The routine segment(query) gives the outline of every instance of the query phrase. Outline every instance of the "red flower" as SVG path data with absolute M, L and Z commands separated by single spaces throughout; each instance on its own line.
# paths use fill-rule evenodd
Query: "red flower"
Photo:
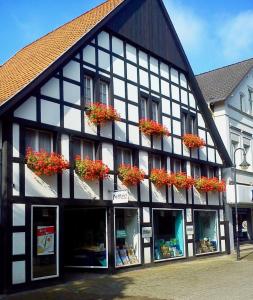
M 127 186 L 132 186 L 136 185 L 140 182 L 144 180 L 144 171 L 139 169 L 138 167 L 129 165 L 127 164 L 123 164 L 118 168 L 119 176 L 119 177 L 123 184 Z
M 108 105 L 108 106 L 104 104 L 100 103 L 97 102 L 90 105 L 87 110 L 86 113 L 89 119 L 93 124 L 98 125 L 102 125 L 108 121 L 116 121 L 120 120 L 120 116 L 119 115 L 113 107 Z
M 139 127 L 141 132 L 148 136 L 154 135 L 165 136 L 169 136 L 170 134 L 167 128 L 161 124 L 157 123 L 156 121 L 145 119 L 141 119 L 139 123 Z
M 170 184 L 173 184 L 176 188 L 181 189 L 189 189 L 194 185 L 195 181 L 191 176 L 187 176 L 187 174 L 183 172 L 178 173 L 170 174 L 169 177 Z
M 210 178 L 205 177 L 201 177 L 197 179 L 196 178 L 195 185 L 196 189 L 201 192 L 207 192 L 212 191 L 221 192 L 225 192 L 226 188 L 226 185 L 224 180 L 218 181 L 220 180 L 216 177 Z
M 151 182 L 157 187 L 159 188 L 165 185 L 170 185 L 169 176 L 167 172 L 163 169 L 154 169 L 151 171 L 150 178 Z
M 86 159 L 82 160 L 81 160 L 80 156 L 76 156 L 75 163 L 75 172 L 84 180 L 91 181 L 101 179 L 106 179 L 110 170 L 107 165 L 106 165 L 100 160 L 92 160 L 87 157 Z
M 49 153 L 44 150 L 42 150 L 38 152 L 33 151 L 32 148 L 28 148 L 26 152 L 26 160 L 28 168 L 30 168 L 35 174 L 39 176 L 44 175 L 50 176 L 55 174 L 58 173 L 62 173 L 62 171 L 69 168 L 69 163 L 64 159 L 62 155 L 54 153 Z
M 183 140 L 183 144 L 184 142 L 185 146 L 191 149 L 198 148 L 200 148 L 206 145 L 203 139 L 201 138 L 196 135 L 192 134 L 185 134 L 182 138 Z

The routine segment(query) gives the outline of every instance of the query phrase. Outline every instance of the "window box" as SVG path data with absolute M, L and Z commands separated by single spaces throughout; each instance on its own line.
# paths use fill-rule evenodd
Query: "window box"
M 168 173 L 163 169 L 154 169 L 151 171 L 150 178 L 151 181 L 157 188 L 161 188 L 163 186 L 168 185 L 170 184 L 169 177 Z
M 182 137 L 183 141 L 183 142 L 186 147 L 190 149 L 201 148 L 206 145 L 203 139 L 197 136 L 198 135 L 190 134 L 186 134 Z
M 119 166 L 118 170 L 120 179 L 125 186 L 134 186 L 144 180 L 144 171 L 140 170 L 138 167 L 129 165 L 130 164 L 123 164 Z
M 144 134 L 148 136 L 154 136 L 152 135 L 161 136 L 169 136 L 170 134 L 167 128 L 161 124 L 153 120 L 143 119 L 141 119 L 139 125 L 140 131 Z
M 219 192 L 225 192 L 226 188 L 226 185 L 224 181 L 222 180 L 220 181 L 217 177 L 209 178 L 205 177 L 201 177 L 197 179 L 196 179 L 194 184 L 196 188 L 199 192 L 208 192 L 212 191 Z
M 184 189 L 188 190 L 189 189 L 194 185 L 195 181 L 191 176 L 187 176 L 187 174 L 183 172 L 179 172 L 181 173 L 175 173 L 170 175 L 169 178 L 170 184 L 174 185 L 177 189 Z
M 91 123 L 92 123 L 96 125 L 102 125 L 109 121 L 119 121 L 120 119 L 120 117 L 116 110 L 111 106 L 100 103 L 94 103 L 87 107 L 86 112 L 87 115 Z

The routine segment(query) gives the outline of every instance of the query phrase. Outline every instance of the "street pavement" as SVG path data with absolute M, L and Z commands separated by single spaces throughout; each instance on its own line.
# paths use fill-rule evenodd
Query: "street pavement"
M 112 275 L 86 274 L 88 273 L 78 274 L 66 283 L 46 288 L 5 296 L 0 300 L 89 300 L 116 300 L 120 299 L 127 300 L 156 300 L 161 299 L 172 300 L 185 299 L 189 300 L 196 299 L 200 300 L 205 299 L 219 300 L 248 299 L 253 300 L 253 245 L 248 245 L 241 253 L 242 258 L 239 262 L 235 260 L 235 255 L 229 255 L 206 257 L 195 260 L 164 264 L 159 264 L 155 267 L 122 272 Z

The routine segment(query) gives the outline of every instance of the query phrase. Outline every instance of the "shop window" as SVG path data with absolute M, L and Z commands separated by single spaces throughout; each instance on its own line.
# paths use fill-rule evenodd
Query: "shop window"
M 140 225 L 138 213 L 138 209 L 132 209 L 117 208 L 115 211 L 115 246 L 116 244 L 115 253 L 115 263 L 116 267 L 120 267 L 138 264 L 141 262 L 140 259 Z
M 141 110 L 141 118 L 143 119 L 147 119 L 148 117 L 148 109 L 147 111 L 148 104 L 147 106 L 148 101 L 147 98 L 143 97 L 142 96 L 140 100 Z
M 84 77 L 84 95 L 85 105 L 90 105 L 93 101 L 93 82 L 92 78 L 86 75 Z
M 155 122 L 159 122 L 159 103 L 157 101 L 153 101 L 151 102 L 152 106 L 152 112 L 151 110 L 152 114 L 152 120 L 157 121 Z
M 118 148 L 117 151 L 117 164 L 118 168 L 121 164 L 128 164 L 132 165 L 133 163 L 132 151 L 130 149 L 122 148 Z
M 48 152 L 52 152 L 53 148 L 53 137 L 51 133 L 45 131 L 41 131 L 30 129 L 26 129 L 25 132 L 25 148 L 31 148 L 36 151 L 44 150 Z
M 59 275 L 59 269 L 58 262 L 59 258 L 58 247 L 58 207 L 46 206 L 33 206 L 32 209 L 32 279 L 55 277 Z
M 154 239 L 154 258 L 156 261 L 180 257 L 184 256 L 184 226 L 183 211 L 181 210 L 154 209 L 153 212 Z
M 73 144 L 72 142 L 73 148 L 73 155 L 74 159 L 77 155 L 81 156 L 81 159 L 89 158 L 90 159 L 95 159 L 95 148 L 94 143 L 89 141 L 78 139 L 73 139 Z
M 67 266 L 71 266 L 83 268 L 108 268 L 107 230 L 106 211 L 107 210 L 98 208 L 96 209 L 92 208 L 88 209 L 72 208 L 74 209 L 67 209 L 64 215 L 65 219 L 64 234 L 64 264 Z
M 100 81 L 99 84 L 99 88 L 100 102 L 106 105 L 110 104 L 109 103 L 109 87 L 108 83 L 104 82 L 105 81 Z
M 218 240 L 217 217 L 217 212 L 215 211 L 206 211 L 196 210 L 194 213 L 194 218 L 195 238 L 195 242 L 196 254 L 202 254 L 214 252 L 218 251 Z
M 155 169 L 161 169 L 162 165 L 161 158 L 159 155 L 152 155 L 151 160 L 152 158 L 151 164 L 152 162 L 152 168 Z

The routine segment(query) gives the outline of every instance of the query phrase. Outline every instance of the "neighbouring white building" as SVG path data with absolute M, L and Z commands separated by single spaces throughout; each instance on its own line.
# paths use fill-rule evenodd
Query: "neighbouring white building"
M 213 114 L 213 117 L 227 150 L 230 154 L 233 161 L 234 151 L 239 147 L 244 148 L 246 152 L 247 160 L 250 166 L 246 171 L 241 169 L 238 165 L 242 162 L 243 151 L 236 151 L 237 179 L 238 210 L 239 218 L 239 238 L 241 242 L 253 240 L 253 141 L 253 59 L 244 61 L 215 70 L 198 75 L 197 80 L 204 96 Z M 233 179 L 233 170 L 229 169 L 224 173 L 227 179 L 227 202 L 226 211 L 230 226 L 230 237 L 231 249 L 234 249 L 235 225 L 235 211 L 234 207 L 235 201 L 235 197 Z

